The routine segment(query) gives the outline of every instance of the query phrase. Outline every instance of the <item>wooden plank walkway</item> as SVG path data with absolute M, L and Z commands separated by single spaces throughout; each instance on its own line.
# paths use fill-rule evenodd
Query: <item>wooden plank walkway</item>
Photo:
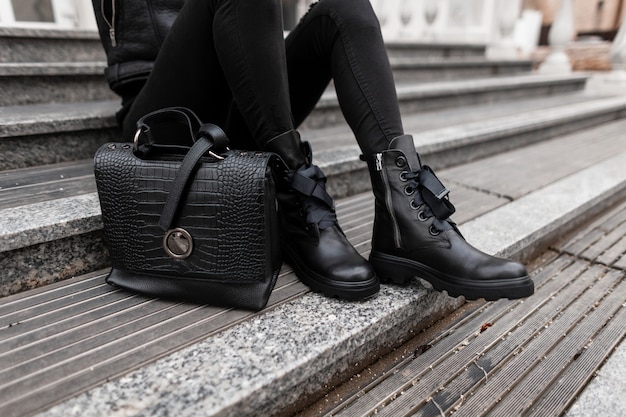
M 345 386 L 339 388 L 302 413 L 299 417 L 326 416 L 484 416 L 559 416 L 565 411 L 626 334 L 626 201 L 572 236 L 554 245 L 542 258 L 533 271 L 537 294 L 525 300 L 503 300 L 487 303 L 476 302 L 465 308 L 461 318 L 432 335 L 430 341 L 409 342 L 415 353 L 407 355 L 393 354 L 372 366 L 373 372 L 363 371 Z

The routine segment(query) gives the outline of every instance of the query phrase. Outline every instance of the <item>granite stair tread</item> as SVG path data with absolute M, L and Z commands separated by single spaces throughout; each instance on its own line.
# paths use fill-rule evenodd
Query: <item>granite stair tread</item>
M 102 283 L 106 270 L 0 299 L 0 365 L 2 394 L 1 415 L 94 416 L 115 414 L 154 415 L 158 411 L 173 415 L 247 416 L 276 413 L 318 392 L 319 388 L 345 375 L 352 375 L 367 363 L 363 361 L 397 345 L 428 322 L 460 306 L 464 302 L 430 290 L 417 281 L 405 287 L 384 285 L 379 295 L 363 302 L 344 302 L 307 291 L 285 265 L 269 309 L 256 313 L 156 300 L 116 290 Z M 610 140 L 585 140 L 575 134 L 495 155 L 489 159 L 438 171 L 438 175 L 450 182 L 452 199 L 463 216 L 455 219 L 468 240 L 487 252 L 519 258 L 547 243 L 582 220 L 626 198 L 626 151 L 621 137 L 613 136 L 622 150 L 609 149 L 603 157 L 585 158 L 575 157 L 600 152 Z M 368 255 L 373 202 L 370 192 L 339 200 L 338 216 L 348 236 L 364 256 Z M 573 149 L 576 155 L 559 162 L 570 167 L 553 176 L 546 173 L 554 160 Z M 474 183 L 479 165 L 490 183 Z M 588 130 L 587 139 L 598 137 L 604 126 Z M 544 180 L 525 181 L 534 173 L 544 173 Z M 624 120 L 611 123 L 616 132 L 624 128 Z M 500 178 L 507 178 L 506 190 L 503 194 Z M 547 156 L 530 163 L 529 158 L 543 154 Z
M 0 49 L 2 53 L 0 57 L 0 62 L 30 62 L 63 61 L 77 62 L 82 61 L 102 61 L 106 59 L 98 34 L 92 30 L 77 30 L 26 28 L 0 27 Z
M 464 43 L 450 43 L 440 42 L 434 43 L 410 42 L 392 41 L 386 43 L 388 54 L 392 57 L 452 57 L 463 57 L 467 58 L 476 57 L 484 57 L 486 52 L 486 45 L 477 43 L 472 44 Z
M 91 100 L 93 101 L 62 103 L 42 103 L 38 104 L 5 106 L 0 107 L 0 138 L 9 138 L 42 134 L 47 134 L 70 130 L 85 130 L 116 126 L 114 115 L 120 106 L 119 100 Z
M 106 63 L 101 61 L 88 61 L 86 62 L 20 62 L 0 63 L 0 77 L 17 76 L 60 76 L 93 75 L 102 76 L 106 67 Z
M 477 78 L 489 76 L 500 76 L 527 73 L 532 72 L 533 64 L 532 60 L 495 60 L 482 57 L 401 57 L 390 56 L 390 63 L 393 69 L 395 79 L 397 83 L 408 82 L 429 82 L 465 78 Z

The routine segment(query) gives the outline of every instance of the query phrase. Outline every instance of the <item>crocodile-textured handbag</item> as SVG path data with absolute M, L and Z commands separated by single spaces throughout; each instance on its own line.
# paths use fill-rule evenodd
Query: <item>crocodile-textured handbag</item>
M 210 124 L 202 124 L 190 110 L 183 108 L 168 108 L 148 114 L 137 122 L 138 128 L 134 143 L 107 143 L 96 152 L 94 167 L 104 226 L 104 240 L 109 252 L 112 269 L 106 281 L 113 285 L 153 296 L 231 307 L 259 310 L 265 306 L 276 281 L 281 264 L 277 229 L 275 188 L 272 168 L 282 161 L 272 153 L 228 150 L 226 134 L 218 127 Z

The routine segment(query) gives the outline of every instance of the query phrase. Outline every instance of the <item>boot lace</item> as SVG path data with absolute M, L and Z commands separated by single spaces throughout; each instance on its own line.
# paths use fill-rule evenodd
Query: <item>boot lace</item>
M 401 180 L 407 182 L 405 189 L 405 194 L 414 196 L 409 205 L 414 209 L 421 209 L 419 216 L 425 219 L 435 217 L 433 224 L 439 231 L 450 229 L 452 226 L 456 229 L 454 224 L 449 218 L 455 211 L 455 207 L 449 200 L 449 191 L 441 182 L 437 177 L 431 168 L 425 165 L 419 170 L 411 172 L 406 171 L 401 174 Z
M 317 224 L 321 230 L 337 225 L 337 219 L 333 199 L 327 192 L 325 188 L 326 178 L 320 168 L 314 165 L 310 165 L 301 167 L 295 171 L 289 172 L 288 177 L 292 188 L 303 195 L 302 205 L 303 209 L 306 214 L 306 220 L 308 224 Z

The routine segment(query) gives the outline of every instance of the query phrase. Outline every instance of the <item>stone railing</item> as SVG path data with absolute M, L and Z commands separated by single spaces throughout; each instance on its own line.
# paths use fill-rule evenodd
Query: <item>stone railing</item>
M 409 41 L 469 43 L 485 43 L 491 41 L 495 30 L 496 14 L 496 0 L 371 0 L 374 8 L 380 20 L 385 38 L 391 41 Z
M 519 55 L 516 50 L 534 48 L 538 39 L 542 16 L 527 11 L 522 14 L 522 0 L 370 0 L 380 20 L 384 38 L 389 42 L 459 43 L 489 45 L 497 58 L 514 58 Z M 303 14 L 314 0 L 298 0 L 298 14 Z

